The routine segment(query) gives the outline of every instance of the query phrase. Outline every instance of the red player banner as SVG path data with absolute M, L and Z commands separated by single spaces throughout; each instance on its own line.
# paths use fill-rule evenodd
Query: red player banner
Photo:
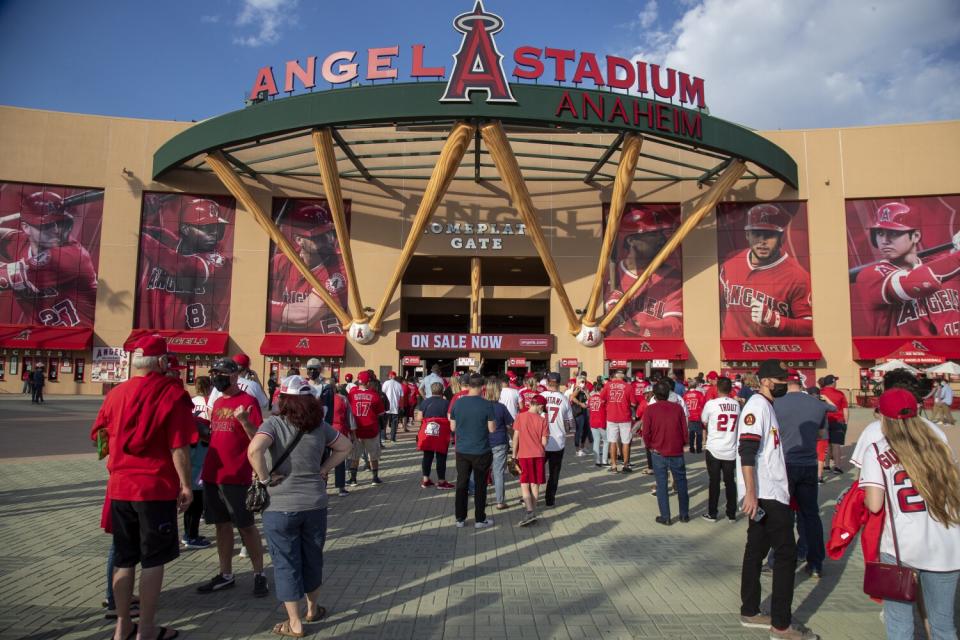
M 960 195 L 847 200 L 845 205 L 850 284 L 852 336 L 857 337 L 902 337 L 908 347 L 911 338 L 940 336 L 954 338 L 960 335 L 960 207 Z
M 235 202 L 232 197 L 163 193 L 144 193 L 142 207 L 135 328 L 143 329 L 205 331 L 226 331 L 229 327 L 229 319 L 235 212 Z
M 813 322 L 812 300 L 806 202 L 775 202 L 771 203 L 722 203 L 717 210 L 718 257 L 720 278 L 719 287 L 721 311 L 721 339 L 758 338 L 811 337 Z
M 681 222 L 681 209 L 679 204 L 648 204 L 628 203 L 624 208 L 604 283 L 605 310 L 611 310 L 665 244 Z M 608 337 L 670 337 L 683 338 L 682 255 L 679 246 L 617 316 L 607 332 Z M 603 220 L 607 219 L 609 204 L 604 203 Z
M 97 189 L 5 182 L 0 182 L 0 325 L 26 325 L 67 328 L 74 327 L 93 328 L 95 313 L 103 202 L 103 189 Z
M 273 217 L 280 230 L 291 242 L 311 271 L 345 310 L 348 306 L 348 283 L 343 259 L 329 208 L 325 199 L 276 199 L 273 208 Z M 267 331 L 279 333 L 343 334 L 343 329 L 339 320 L 290 262 L 275 246 L 271 246 L 269 290 L 270 305 Z M 348 229 L 350 220 L 350 200 L 344 200 L 344 208 Z

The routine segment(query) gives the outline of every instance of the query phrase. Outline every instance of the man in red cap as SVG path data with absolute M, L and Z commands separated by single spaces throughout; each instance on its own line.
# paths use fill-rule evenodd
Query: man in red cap
M 360 457 L 365 453 L 369 458 L 370 466 L 373 476 L 372 482 L 375 487 L 382 484 L 379 474 L 380 440 L 380 426 L 379 417 L 385 412 L 385 408 L 378 393 L 368 387 L 372 377 L 368 371 L 361 371 L 357 376 L 357 386 L 348 393 L 351 411 L 356 424 L 356 439 L 351 460 L 349 486 L 357 486 L 357 475 Z
M 255 373 L 250 368 L 251 361 L 248 355 L 244 353 L 240 353 L 231 358 L 238 365 L 238 375 L 236 383 L 240 390 L 250 395 L 255 398 L 262 414 L 266 414 L 269 410 L 270 400 L 259 382 Z M 222 394 L 217 388 L 213 388 L 208 399 L 208 406 L 211 410 L 216 400 L 220 398 Z
M 719 377 L 717 371 L 711 371 L 707 374 L 704 388 L 703 386 L 704 403 L 719 396 L 716 384 Z
M 348 373 L 344 375 L 345 386 L 348 393 L 357 385 L 354 382 L 354 377 L 352 373 Z
M 21 204 L 20 219 L 21 231 L 0 227 L 0 291 L 12 290 L 14 311 L 11 321 L 17 324 L 31 324 L 62 327 L 93 326 L 97 287 L 97 274 L 88 251 L 71 237 L 75 216 L 64 206 L 63 199 L 59 194 L 45 190 L 25 196 Z
M 141 265 L 139 277 L 137 326 L 159 329 L 226 331 L 229 317 L 230 278 L 232 269 L 231 259 L 223 255 L 220 246 L 229 223 L 220 204 L 211 199 L 185 196 L 160 202 L 157 194 L 145 195 L 144 216 L 141 238 Z M 172 203 L 179 208 L 171 212 L 177 216 L 179 233 L 175 235 L 163 225 L 160 216 Z
M 339 250 L 331 213 L 323 201 L 304 201 L 291 201 L 284 206 L 292 206 L 292 211 L 278 222 L 286 227 L 302 260 L 342 308 L 347 308 L 347 281 L 343 260 Z M 338 319 L 282 252 L 276 251 L 271 262 L 270 279 L 270 331 L 312 332 L 340 335 L 343 331 Z
M 140 341 L 133 354 L 134 377 L 116 387 L 107 395 L 91 429 L 91 440 L 106 434 L 109 452 L 107 496 L 113 535 L 114 557 L 113 592 L 116 600 L 117 620 L 115 638 L 127 638 L 137 631 L 130 614 L 137 563 L 141 565 L 139 635 L 143 638 L 168 637 L 165 629 L 157 627 L 155 622 L 165 565 L 179 556 L 178 513 L 186 510 L 193 499 L 189 447 L 197 438 L 190 398 L 179 379 L 167 376 L 168 363 L 166 341 L 158 336 L 148 336 Z

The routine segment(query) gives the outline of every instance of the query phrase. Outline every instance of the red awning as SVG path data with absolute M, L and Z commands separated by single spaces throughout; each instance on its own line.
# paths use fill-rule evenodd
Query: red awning
M 313 357 L 343 357 L 345 353 L 346 336 L 341 334 L 324 335 L 320 334 L 277 333 L 268 333 L 261 344 L 259 352 L 263 355 L 283 355 Z
M 92 344 L 93 328 L 65 327 L 51 327 L 40 325 L 0 325 L 0 347 L 13 348 L 77 351 L 90 349 Z
M 182 331 L 168 330 L 134 329 L 128 337 L 123 346 L 125 351 L 133 351 L 136 347 L 136 343 L 143 337 L 147 335 L 158 335 L 166 338 L 169 352 L 175 353 L 222 355 L 226 353 L 229 336 L 228 332 L 206 331 Z
M 688 359 L 688 351 L 683 339 L 643 338 L 611 338 L 604 341 L 605 360 L 643 361 L 657 359 L 676 361 L 684 361 Z
M 753 361 L 776 357 L 783 360 L 796 361 L 804 361 L 819 360 L 822 356 L 821 352 L 813 338 L 793 337 L 784 337 L 780 338 L 755 338 L 727 339 L 721 340 L 722 359 L 726 361 Z
M 883 358 L 896 358 L 908 362 L 933 364 L 941 362 L 945 359 L 960 359 L 960 338 L 948 337 L 934 337 L 914 338 L 902 337 L 853 337 L 854 357 L 859 360 L 873 360 Z

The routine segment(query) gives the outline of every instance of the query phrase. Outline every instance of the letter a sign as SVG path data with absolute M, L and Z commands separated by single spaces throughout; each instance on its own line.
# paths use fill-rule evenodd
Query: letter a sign
M 453 24 L 457 31 L 463 34 L 461 45 L 454 57 L 454 66 L 441 102 L 470 102 L 470 92 L 482 91 L 487 93 L 487 102 L 516 103 L 509 86 L 502 64 L 502 56 L 496 46 L 493 36 L 503 28 L 503 21 L 501 17 L 485 11 L 482 0 L 477 0 L 473 11 L 456 17 Z

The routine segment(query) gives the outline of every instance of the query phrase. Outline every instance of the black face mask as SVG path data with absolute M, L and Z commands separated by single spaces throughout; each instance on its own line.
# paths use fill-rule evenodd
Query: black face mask
M 771 395 L 776 398 L 784 396 L 787 392 L 787 383 L 774 383 L 771 391 Z
M 218 374 L 213 376 L 212 377 L 211 382 L 214 388 L 216 388 L 219 392 L 223 393 L 230 388 L 231 384 L 231 380 L 229 375 Z
M 320 371 L 317 369 L 308 369 L 308 375 L 311 380 L 317 380 L 320 376 Z

